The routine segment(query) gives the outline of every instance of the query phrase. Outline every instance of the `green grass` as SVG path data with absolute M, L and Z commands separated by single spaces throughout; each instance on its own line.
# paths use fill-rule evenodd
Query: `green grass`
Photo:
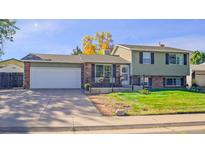
M 119 102 L 122 103 L 126 105 L 130 105 L 130 109 L 127 111 L 128 115 L 136 115 L 157 114 L 161 114 L 182 113 L 204 112 L 205 112 L 205 95 L 204 93 L 200 93 L 192 92 L 184 90 L 155 90 L 157 91 L 152 91 L 152 93 L 148 95 L 140 94 L 137 92 L 126 93 L 124 92 L 114 93 L 108 94 L 105 96 L 111 99 L 109 100 L 115 100 L 111 102 L 113 107 L 114 106 L 116 105 L 114 104 Z

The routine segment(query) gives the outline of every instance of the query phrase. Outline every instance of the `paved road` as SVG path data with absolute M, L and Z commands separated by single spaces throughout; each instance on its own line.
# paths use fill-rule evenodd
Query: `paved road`
M 79 90 L 30 90 L 18 89 L 16 90 L 12 89 L 10 90 L 0 90 L 0 126 L 20 126 L 22 127 L 31 124 L 35 125 L 39 124 L 46 125 L 53 124 L 54 122 L 69 125 L 67 120 L 74 117 L 93 116 L 97 117 L 101 115 L 94 105 L 90 102 L 86 95 L 85 95 Z M 68 121 L 71 123 L 72 120 Z

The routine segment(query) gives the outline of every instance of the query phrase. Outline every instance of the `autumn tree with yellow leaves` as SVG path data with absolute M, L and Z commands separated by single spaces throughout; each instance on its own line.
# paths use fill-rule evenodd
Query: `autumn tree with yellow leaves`
M 113 46 L 113 42 L 111 34 L 108 32 L 103 32 L 99 33 L 97 32 L 94 37 L 90 36 L 89 35 L 84 37 L 83 40 L 83 54 L 91 55 L 92 54 L 102 54 L 100 55 L 106 54 L 110 54 L 110 53 L 112 50 Z

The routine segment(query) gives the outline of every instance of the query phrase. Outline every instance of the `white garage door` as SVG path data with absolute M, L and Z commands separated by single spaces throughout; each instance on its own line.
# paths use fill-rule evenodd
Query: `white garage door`
M 31 67 L 30 72 L 30 87 L 31 89 L 38 88 L 80 88 L 81 86 L 81 68 L 70 68 L 62 67 L 64 68 L 58 67 Z

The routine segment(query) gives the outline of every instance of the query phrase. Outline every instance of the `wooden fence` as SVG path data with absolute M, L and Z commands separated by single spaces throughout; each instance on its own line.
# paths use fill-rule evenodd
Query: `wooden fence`
M 18 87 L 22 87 L 23 85 L 23 73 L 7 73 L 1 72 L 0 75 L 0 86 L 1 90 L 3 88 L 9 88 Z

